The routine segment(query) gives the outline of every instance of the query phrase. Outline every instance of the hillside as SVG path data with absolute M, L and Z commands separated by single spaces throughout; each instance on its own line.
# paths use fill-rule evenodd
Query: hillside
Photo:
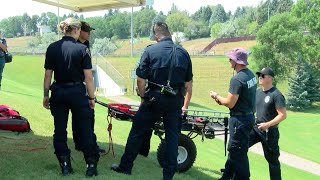
M 243 41 L 241 42 L 236 42 L 219 44 L 212 48 L 207 54 L 216 55 L 224 55 L 226 52 L 235 47 L 242 47 L 248 49 L 255 45 L 257 41 Z M 209 38 L 202 38 L 200 39 L 193 40 L 182 42 L 181 44 L 189 53 L 191 55 L 196 55 L 200 53 L 206 46 L 215 39 Z M 16 52 L 24 52 L 27 47 L 28 42 L 33 38 L 29 36 L 28 37 L 8 38 L 7 41 L 9 47 L 9 51 Z M 130 39 L 120 39 L 115 41 L 115 45 L 119 48 L 112 54 L 118 56 L 125 55 L 129 55 L 131 51 L 131 46 Z M 146 37 L 142 38 L 134 39 L 134 43 L 133 47 L 135 54 L 140 54 L 147 45 L 154 44 L 155 42 Z

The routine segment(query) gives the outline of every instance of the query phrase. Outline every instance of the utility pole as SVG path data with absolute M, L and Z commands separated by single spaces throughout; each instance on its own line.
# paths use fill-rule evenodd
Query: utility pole
M 133 57 L 133 8 L 132 6 L 131 13 L 131 57 Z
M 269 22 L 270 14 L 270 1 L 272 0 L 268 0 L 268 20 Z
M 58 39 L 59 41 L 60 37 L 60 31 L 58 27 L 58 26 L 60 22 L 59 8 L 59 5 L 58 7 L 58 13 L 57 22 L 58 20 L 57 25 Z M 59 0 L 58 3 L 59 4 L 60 4 Z

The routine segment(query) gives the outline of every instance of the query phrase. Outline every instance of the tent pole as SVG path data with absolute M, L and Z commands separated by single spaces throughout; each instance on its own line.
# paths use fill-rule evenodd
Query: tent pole
M 133 57 L 133 8 L 132 6 L 131 13 L 131 57 Z

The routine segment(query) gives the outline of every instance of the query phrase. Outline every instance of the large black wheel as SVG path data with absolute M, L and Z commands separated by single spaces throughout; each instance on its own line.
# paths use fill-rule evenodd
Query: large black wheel
M 184 172 L 190 169 L 192 166 L 196 158 L 197 154 L 196 146 L 191 138 L 183 134 L 181 134 L 179 138 L 178 155 L 177 159 L 178 165 L 177 171 L 180 172 Z M 163 167 L 165 156 L 165 150 L 166 144 L 164 140 L 159 144 L 157 152 L 157 158 L 159 163 L 161 167 Z

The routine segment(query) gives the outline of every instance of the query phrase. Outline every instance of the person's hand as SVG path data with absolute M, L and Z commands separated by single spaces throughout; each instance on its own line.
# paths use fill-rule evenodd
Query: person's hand
M 216 98 L 218 94 L 217 92 L 211 91 L 210 90 L 209 94 L 213 99 L 217 99 Z
M 210 91 L 209 94 L 211 97 L 212 98 L 220 105 L 221 105 L 221 102 L 217 99 L 218 93 L 213 91 Z
M 189 108 L 185 107 L 182 107 L 182 113 L 183 115 L 187 115 L 188 113 L 187 109 Z
M 141 99 L 140 106 L 144 103 L 144 99 L 142 97 Z
M 261 123 L 257 124 L 259 130 L 264 131 L 268 130 L 270 126 L 269 123 L 265 122 L 267 123 Z
M 44 96 L 43 101 L 43 107 L 47 109 L 50 109 L 49 97 L 48 96 Z
M 222 105 L 220 101 L 217 99 L 215 99 L 216 103 L 219 103 L 217 104 Z
M 91 109 L 94 109 L 95 107 L 95 100 L 89 100 L 89 105 Z

